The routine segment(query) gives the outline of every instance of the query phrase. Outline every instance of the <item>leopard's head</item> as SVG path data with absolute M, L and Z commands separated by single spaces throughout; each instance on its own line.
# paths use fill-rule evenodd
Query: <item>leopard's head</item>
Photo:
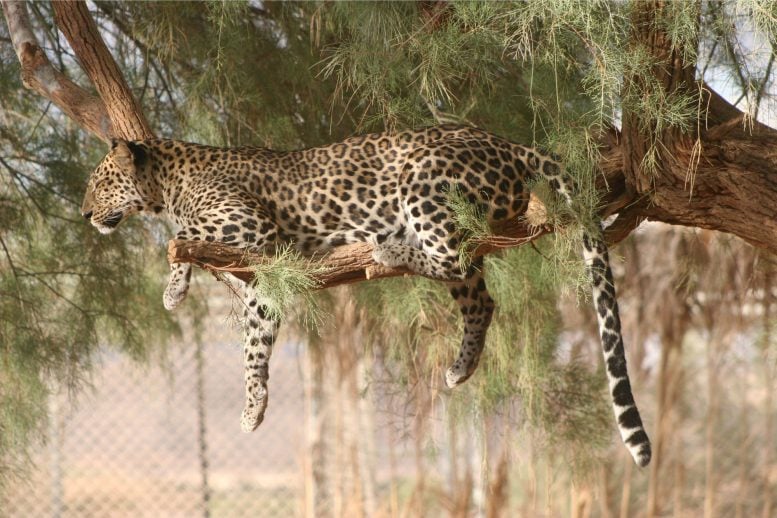
M 114 139 L 110 150 L 90 176 L 81 209 L 82 215 L 103 234 L 111 233 L 125 217 L 144 210 L 150 206 L 151 201 L 143 194 L 145 190 L 141 185 L 141 173 L 148 158 L 146 150 L 139 144 L 125 140 Z

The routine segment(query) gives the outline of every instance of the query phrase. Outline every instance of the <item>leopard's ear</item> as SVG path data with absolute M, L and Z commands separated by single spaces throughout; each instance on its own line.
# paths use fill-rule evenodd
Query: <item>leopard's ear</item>
M 143 147 L 133 142 L 120 139 L 112 139 L 111 143 L 113 156 L 116 162 L 119 166 L 125 169 L 129 169 L 142 166 L 146 159 L 146 153 Z

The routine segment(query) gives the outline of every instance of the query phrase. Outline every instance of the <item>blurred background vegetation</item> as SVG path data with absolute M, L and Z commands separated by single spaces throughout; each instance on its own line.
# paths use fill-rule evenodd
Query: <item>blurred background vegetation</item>
M 414 491 L 403 496 L 412 514 L 499 514 L 519 509 L 526 515 L 591 512 L 601 515 L 663 514 L 769 516 L 777 499 L 777 438 L 775 434 L 775 259 L 727 235 L 647 224 L 612 251 L 634 390 L 656 450 L 651 468 L 637 473 L 615 436 L 593 312 L 589 308 L 578 251 L 580 229 L 572 224 L 537 243 L 487 258 L 488 281 L 498 307 L 480 369 L 462 388 L 442 391 L 442 372 L 459 347 L 460 319 L 444 287 L 421 278 L 384 280 L 315 294 L 328 316 L 318 331 L 286 321 L 307 348 L 315 373 L 306 379 L 315 400 L 358 374 L 358 390 L 331 396 L 357 401 L 370 396 L 372 371 L 391 381 L 393 399 L 402 398 L 418 453 Z M 595 134 L 609 125 L 618 126 L 624 107 L 650 114 L 659 126 L 695 128 L 700 114 L 692 97 L 633 99 L 623 95 L 623 76 L 650 69 L 650 59 L 629 45 L 630 3 L 562 0 L 518 3 L 474 2 L 319 3 L 233 2 L 89 3 L 106 42 L 159 136 L 219 145 L 253 145 L 287 149 L 326 144 L 360 132 L 413 127 L 451 121 L 476 125 L 515 141 L 543 146 L 560 153 L 583 189 L 582 205 L 590 213 L 598 204 L 592 189 L 597 155 Z M 172 233 L 163 222 L 138 218 L 108 237 L 99 235 L 77 214 L 86 177 L 105 151 L 105 145 L 82 131 L 53 105 L 24 89 L 6 26 L 0 24 L 0 480 L 6 483 L 28 467 L 28 455 L 43 438 L 50 393 L 67 390 L 75 397 L 88 385 L 98 350 L 109 348 L 145 362 L 164 363 L 168 340 L 208 314 L 208 303 L 192 292 L 182 315 L 165 313 L 160 300 L 166 271 L 165 242 Z M 774 66 L 777 14 L 773 1 L 702 2 L 700 16 L 693 2 L 671 2 L 662 20 L 677 47 L 697 62 L 697 73 L 734 104 L 770 126 L 776 126 Z M 460 472 L 450 480 L 434 479 L 422 466 L 431 441 L 426 419 L 432 414 L 445 419 L 453 436 L 469 437 L 467 449 L 449 443 L 445 454 L 463 459 Z M 52 62 L 75 81 L 86 82 L 46 3 L 28 4 L 37 34 Z

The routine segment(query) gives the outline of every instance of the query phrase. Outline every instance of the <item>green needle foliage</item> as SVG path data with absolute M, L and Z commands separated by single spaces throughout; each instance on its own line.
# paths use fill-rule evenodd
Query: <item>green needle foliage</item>
M 29 459 L 28 448 L 39 439 L 46 420 L 49 395 L 56 392 L 72 393 L 89 386 L 91 370 L 101 346 L 130 355 L 140 361 L 162 353 L 167 338 L 178 328 L 161 306 L 162 281 L 166 269 L 162 243 L 154 237 L 160 228 L 145 229 L 140 220 L 126 222 L 111 236 L 102 236 L 78 213 L 87 175 L 108 149 L 102 143 L 86 136 L 48 103 L 23 88 L 17 58 L 10 45 L 1 44 L 0 61 L 11 66 L 0 67 L 0 486 L 24 469 Z M 46 6 L 35 4 L 31 9 L 43 9 L 40 20 L 52 20 Z M 0 35 L 4 41 L 9 37 L 4 23 L 0 23 Z M 72 64 L 63 54 L 60 62 Z M 55 42 L 54 49 L 63 47 Z
M 292 314 L 296 314 L 306 327 L 316 332 L 326 316 L 313 292 L 320 284 L 316 277 L 326 272 L 327 268 L 314 260 L 304 257 L 290 245 L 277 248 L 271 261 L 253 265 L 254 279 L 252 285 L 257 296 L 264 304 L 269 317 L 280 320 Z M 300 298 L 303 302 L 300 306 Z
M 460 419 L 465 414 L 503 412 L 517 401 L 521 402 L 520 419 L 534 436 L 551 451 L 564 454 L 581 469 L 599 454 L 610 438 L 611 412 L 606 394 L 606 377 L 602 371 L 592 371 L 574 358 L 566 361 L 559 358 L 558 341 L 560 318 L 556 304 L 558 293 L 565 281 L 543 256 L 554 251 L 553 239 L 544 239 L 538 245 L 540 253 L 528 248 L 511 250 L 500 256 L 488 256 L 485 265 L 486 280 L 497 307 L 479 369 L 465 384 L 452 390 L 449 410 L 453 419 Z M 396 382 L 410 386 L 420 379 L 440 389 L 444 371 L 457 355 L 462 331 L 458 309 L 443 284 L 421 278 L 389 279 L 357 285 L 353 290 L 358 305 L 366 309 L 368 322 L 366 326 L 371 343 L 380 345 L 388 359 L 403 366 L 397 371 Z
M 139 359 L 147 358 L 164 344 L 165 337 L 177 329 L 166 313 L 160 309 L 161 281 L 165 269 L 162 248 L 138 222 L 128 222 L 112 236 L 100 236 L 79 214 L 79 201 L 86 176 L 103 146 L 77 138 L 74 128 L 61 127 L 57 133 L 16 123 L 26 131 L 26 141 L 18 140 L 2 130 L 0 137 L 0 484 L 26 462 L 25 450 L 45 421 L 48 395 L 53 391 L 73 391 L 88 385 L 90 370 L 101 343 Z M 11 97 L 5 97 L 6 110 L 23 110 Z
M 480 243 L 486 239 L 492 234 L 485 209 L 475 204 L 470 202 L 459 189 L 455 188 L 446 193 L 446 205 L 453 213 L 457 230 L 460 234 L 459 260 L 462 271 L 466 271 L 470 266 L 472 259 L 472 254 Z

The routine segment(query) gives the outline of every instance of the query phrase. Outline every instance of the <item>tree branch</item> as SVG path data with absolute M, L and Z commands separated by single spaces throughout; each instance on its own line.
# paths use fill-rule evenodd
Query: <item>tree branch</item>
M 113 123 L 117 136 L 127 139 L 146 139 L 155 137 L 139 104 L 135 99 L 122 73 L 100 35 L 96 24 L 88 11 L 85 2 L 78 0 L 61 0 L 52 3 L 58 26 L 68 40 L 78 59 L 82 68 L 90 79 L 104 102 L 109 116 Z
M 53 66 L 38 42 L 32 29 L 25 2 L 4 0 L 2 6 L 14 48 L 21 65 L 21 73 L 23 84 L 51 101 L 79 125 L 89 132 L 96 135 L 107 142 L 114 133 L 113 127 L 102 100 L 88 92 L 73 82 Z
M 70 80 L 61 72 L 54 67 L 38 43 L 30 22 L 26 2 L 3 0 L 2 5 L 14 47 L 20 62 L 23 81 L 26 87 L 32 89 L 53 102 L 79 125 L 107 143 L 111 138 L 138 139 L 152 138 L 154 135 L 139 105 L 134 98 L 121 72 L 106 46 L 84 2 L 71 0 L 52 2 L 58 26 L 68 40 L 84 70 L 94 84 L 100 96 L 96 97 Z
M 191 263 L 214 274 L 229 273 L 244 281 L 250 281 L 253 277 L 251 265 L 270 262 L 271 258 L 261 254 L 248 253 L 241 249 L 218 243 L 182 240 L 170 240 L 168 247 L 168 262 L 173 263 Z M 381 278 L 414 275 L 409 270 L 402 268 L 391 268 L 375 263 L 372 259 L 373 246 L 365 242 L 338 247 L 326 255 L 309 258 L 324 268 L 324 273 L 316 276 L 321 289 L 346 284 Z M 537 198 L 532 197 L 525 217 L 509 220 L 494 228 L 494 235 L 480 243 L 474 251 L 473 256 L 480 256 L 506 248 L 521 246 L 554 231 L 543 219 L 545 213 L 544 206 Z M 638 209 L 643 207 L 642 202 L 635 202 L 621 210 L 617 219 L 605 232 L 605 239 L 612 244 L 625 238 L 641 221 Z M 615 200 L 605 208 L 604 213 L 620 209 L 626 200 L 622 197 Z
M 653 220 L 732 233 L 756 246 L 777 252 L 777 131 L 753 120 L 702 83 L 694 79 L 695 63 L 685 62 L 679 49 L 674 48 L 660 21 L 667 4 L 660 0 L 637 3 L 635 7 L 633 45 L 645 48 L 656 62 L 651 71 L 655 81 L 646 86 L 638 75 L 624 79 L 634 95 L 640 96 L 659 85 L 666 97 L 679 92 L 699 98 L 700 120 L 698 131 L 682 133 L 676 128 L 669 128 L 657 134 L 651 128 L 657 127 L 641 113 L 624 110 L 622 138 L 603 141 L 604 154 L 611 164 L 621 164 L 627 190 L 648 200 L 640 214 Z M 658 145 L 660 157 L 655 169 L 647 172 L 641 165 L 650 145 Z
M 373 246 L 364 242 L 336 247 L 332 252 L 320 257 L 310 257 L 311 261 L 315 261 L 317 266 L 323 267 L 324 272 L 316 276 L 320 289 L 368 280 L 414 274 L 405 268 L 392 268 L 377 264 L 372 259 Z M 271 258 L 261 254 L 247 253 L 241 249 L 218 243 L 200 241 L 170 240 L 168 247 L 168 262 L 173 263 L 191 263 L 214 274 L 229 273 L 244 281 L 250 281 L 253 277 L 251 265 L 270 262 Z M 527 243 L 542 235 L 549 233 L 550 229 L 542 227 L 536 229 L 522 238 L 517 236 L 502 236 L 480 246 L 473 255 L 478 256 L 500 249 Z

